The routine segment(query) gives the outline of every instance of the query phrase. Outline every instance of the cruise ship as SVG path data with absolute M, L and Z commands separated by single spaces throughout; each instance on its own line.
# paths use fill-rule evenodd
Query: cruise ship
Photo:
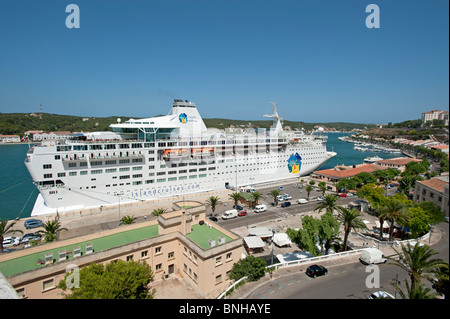
M 118 204 L 124 202 L 150 200 L 213 190 L 230 189 L 307 175 L 337 154 L 326 150 L 327 136 L 317 132 L 306 134 L 303 130 L 297 131 L 284 130 L 274 102 L 272 115 L 263 115 L 274 119 L 271 129 L 225 129 L 207 128 L 194 103 L 190 101 L 176 99 L 168 115 L 142 119 L 130 119 L 123 122 L 119 119 L 110 126 L 110 131 L 77 134 L 65 141 L 45 141 L 30 148 L 26 156 L 25 164 L 39 192 L 31 216 Z

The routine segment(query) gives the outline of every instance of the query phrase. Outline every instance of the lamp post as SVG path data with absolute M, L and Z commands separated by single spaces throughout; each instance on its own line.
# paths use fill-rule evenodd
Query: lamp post
M 274 247 L 274 243 L 273 238 L 275 233 L 275 229 L 271 229 L 272 235 L 271 243 L 272 247 L 271 252 L 271 262 L 270 273 L 270 277 L 272 280 L 273 265 L 273 261 Z

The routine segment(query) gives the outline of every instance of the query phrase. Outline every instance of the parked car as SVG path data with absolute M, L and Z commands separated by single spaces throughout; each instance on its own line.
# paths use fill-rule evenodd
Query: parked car
M 376 291 L 370 295 L 368 299 L 396 299 L 392 295 L 384 291 Z
M 22 237 L 21 242 L 23 244 L 25 244 L 31 241 L 38 240 L 40 240 L 42 236 L 41 234 L 35 233 L 27 233 Z
M 278 195 L 277 198 L 278 201 L 283 201 L 284 200 L 284 196 L 282 195 Z
M 279 190 L 283 190 L 284 189 L 283 186 L 279 186 Z
M 287 207 L 291 206 L 291 202 L 287 201 L 288 202 L 283 202 L 281 205 L 281 207 Z
M 239 210 L 243 210 L 243 207 L 239 205 L 235 206 L 237 205 L 233 205 L 233 208 Z
M 317 201 L 324 201 L 324 197 L 323 196 L 319 196 L 317 199 Z
M 8 237 L 4 237 L 3 242 L 3 248 L 8 248 L 19 245 L 20 243 L 20 238 L 12 236 Z
M 283 196 L 284 200 L 289 200 L 293 198 L 288 194 L 284 194 Z
M 347 197 L 348 196 L 347 193 L 342 193 L 338 195 L 341 197 Z
M 238 215 L 239 216 L 246 216 L 247 215 L 247 211 L 243 210 L 239 212 Z
M 218 221 L 217 217 L 211 216 L 209 217 L 208 218 L 212 221 L 217 222 Z
M 28 229 L 40 227 L 44 225 L 42 221 L 37 219 L 29 219 L 25 221 L 24 225 L 26 229 Z
M 267 210 L 267 206 L 263 204 L 259 204 L 261 205 L 257 205 L 254 210 L 255 213 L 265 212 Z
M 304 204 L 308 203 L 307 199 L 303 198 L 297 200 L 298 204 Z
M 316 265 L 312 265 L 307 268 L 306 273 L 309 276 L 313 278 L 315 278 L 318 276 L 326 275 L 328 272 L 328 270 L 323 266 L 315 264 Z

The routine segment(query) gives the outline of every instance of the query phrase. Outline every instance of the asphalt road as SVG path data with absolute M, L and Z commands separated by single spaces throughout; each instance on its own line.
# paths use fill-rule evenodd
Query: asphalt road
M 378 281 L 372 279 L 375 273 L 359 262 L 342 265 L 332 265 L 328 266 L 326 262 L 320 263 L 328 268 L 328 275 L 312 279 L 305 274 L 305 267 L 299 269 L 297 268 L 290 274 L 272 281 L 254 290 L 247 298 L 254 299 L 367 299 L 371 293 L 380 290 L 388 292 L 395 296 L 395 290 L 391 284 L 392 281 L 397 280 L 401 282 L 400 288 L 405 291 L 405 280 L 409 281 L 407 273 L 400 268 L 390 263 L 379 265 L 379 285 L 370 288 L 370 284 L 376 284 Z M 439 253 L 434 258 L 439 258 L 449 261 L 449 224 L 443 223 L 436 226 L 442 233 L 442 237 L 440 241 L 431 247 Z M 366 284 L 367 279 L 369 283 L 369 288 Z

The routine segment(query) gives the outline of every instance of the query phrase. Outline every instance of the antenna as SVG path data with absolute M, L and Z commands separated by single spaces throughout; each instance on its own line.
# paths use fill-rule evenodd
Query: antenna
M 281 121 L 284 120 L 278 115 L 277 111 L 277 107 L 275 102 L 270 102 L 273 106 L 273 114 L 271 115 L 263 115 L 263 117 L 268 117 L 273 119 L 273 127 L 274 131 L 281 131 L 283 130 Z

